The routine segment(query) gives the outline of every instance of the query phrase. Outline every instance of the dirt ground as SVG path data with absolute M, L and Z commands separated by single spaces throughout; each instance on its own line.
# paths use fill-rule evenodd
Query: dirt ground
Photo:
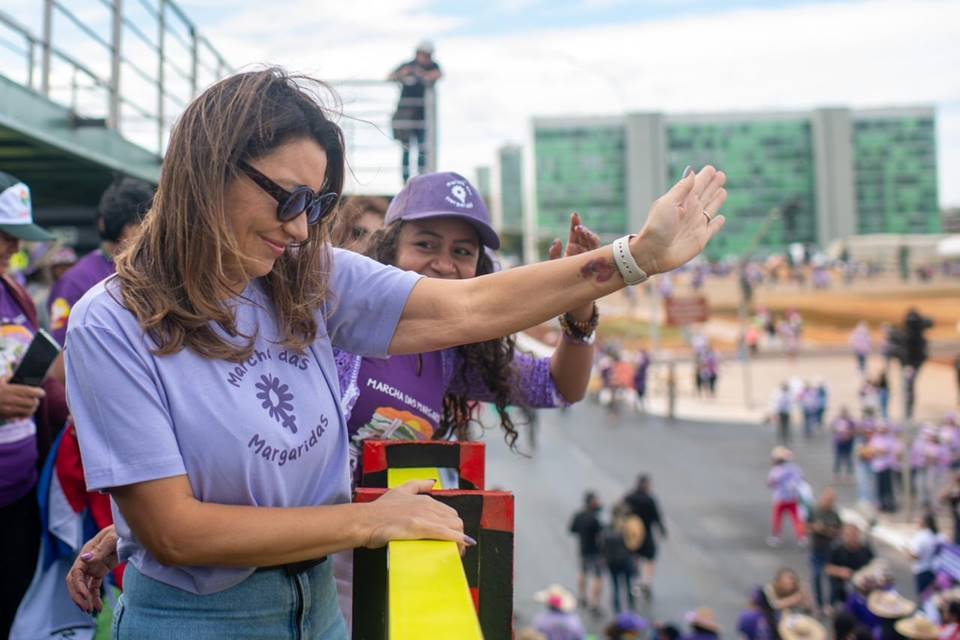
M 879 345 L 882 323 L 900 324 L 909 309 L 914 308 L 934 321 L 934 326 L 927 332 L 928 339 L 940 342 L 960 342 L 960 281 L 939 278 L 929 282 L 910 281 L 905 283 L 891 276 L 856 282 L 849 286 L 837 284 L 826 290 L 814 290 L 811 286 L 801 287 L 791 283 L 782 283 L 775 286 L 764 285 L 755 290 L 752 309 L 766 308 L 778 317 L 792 309 L 799 311 L 804 321 L 804 341 L 806 345 L 827 346 L 846 346 L 853 327 L 862 319 L 868 322 Z M 604 312 L 600 335 L 601 339 L 617 339 L 630 349 L 648 341 L 650 312 L 649 295 L 640 290 L 633 305 L 622 292 L 605 298 L 601 306 Z M 711 313 L 711 325 L 729 325 L 729 331 L 712 332 L 714 341 L 725 351 L 735 347 L 740 290 L 736 276 L 709 278 L 700 293 L 708 297 Z M 683 331 L 666 326 L 660 333 L 661 346 L 669 348 L 683 345 Z M 686 277 L 680 276 L 675 279 L 675 296 L 694 295 Z

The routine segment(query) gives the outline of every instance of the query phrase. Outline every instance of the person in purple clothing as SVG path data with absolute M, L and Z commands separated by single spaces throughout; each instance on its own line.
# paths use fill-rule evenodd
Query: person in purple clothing
M 434 482 L 410 482 L 367 504 L 350 504 L 349 437 L 333 347 L 361 356 L 382 357 L 433 352 L 496 339 L 586 305 L 652 274 L 676 269 L 699 253 L 725 223 L 716 213 L 725 200 L 724 174 L 711 167 L 687 175 L 653 205 L 641 233 L 583 254 L 475 278 L 424 278 L 327 245 L 329 214 L 340 195 L 345 173 L 343 134 L 316 100 L 323 85 L 269 68 L 232 75 L 210 87 L 188 106 L 172 133 L 154 204 L 136 236 L 117 260 L 117 276 L 95 286 L 72 309 L 67 338 L 67 387 L 90 490 L 108 491 L 115 505 L 120 558 L 129 559 L 115 621 L 119 637 L 200 639 L 249 636 L 253 628 L 258 638 L 346 638 L 328 555 L 358 547 L 378 547 L 393 539 L 438 539 L 471 545 L 457 512 L 425 495 Z M 449 197 L 464 206 L 468 195 L 451 184 Z M 430 252 L 437 244 L 415 239 L 410 249 Z M 394 390 L 371 375 L 371 387 L 390 395 Z M 573 325 L 585 339 L 589 330 Z
M 545 610 L 538 614 L 533 621 L 533 627 L 548 640 L 583 640 L 586 635 L 582 622 L 576 611 L 576 601 L 573 595 L 562 586 L 554 584 L 534 595 L 534 600 L 545 604 Z
M 893 432 L 888 422 L 882 420 L 878 422 L 876 432 L 870 437 L 867 446 L 872 453 L 870 463 L 876 478 L 876 491 L 880 510 L 889 513 L 895 512 L 897 508 L 894 490 L 894 474 L 901 466 L 899 458 L 904 446 L 897 436 Z
M 422 441 L 447 438 L 470 439 L 469 427 L 475 416 L 470 403 L 481 400 L 494 403 L 507 441 L 512 445 L 518 435 L 506 407 L 512 405 L 547 408 L 578 401 L 584 396 L 593 358 L 592 333 L 598 319 L 593 303 L 566 315 L 562 323 L 565 337 L 551 358 L 535 358 L 515 351 L 512 337 L 439 351 L 397 356 L 387 359 L 360 356 L 335 348 L 334 353 L 341 392 L 340 401 L 350 435 L 350 461 L 353 485 L 360 484 L 362 444 L 368 438 Z M 476 189 L 463 177 L 453 173 L 434 173 L 412 178 L 390 205 L 386 230 L 375 232 L 369 240 L 369 253 L 382 262 L 429 277 L 467 278 L 492 272 L 493 266 L 483 247 L 499 248 L 499 238 L 491 226 L 486 206 Z M 597 247 L 598 239 L 574 215 L 566 255 L 574 255 Z M 352 573 L 348 556 L 334 556 L 343 613 L 350 616 L 349 598 Z M 95 564 L 99 557 L 77 561 L 78 570 Z M 458 209 L 454 192 L 464 195 L 465 207 Z M 562 246 L 558 239 L 550 253 L 558 258 Z
M 646 407 L 645 400 L 647 388 L 648 371 L 651 363 L 651 358 L 649 353 L 645 349 L 641 349 L 637 356 L 634 373 L 634 390 L 636 394 L 636 405 L 639 410 L 644 411 Z
M 799 544 L 806 543 L 806 532 L 804 523 L 799 513 L 799 507 L 801 496 L 801 486 L 804 482 L 803 472 L 794 461 L 794 454 L 784 446 L 776 446 L 771 453 L 772 467 L 767 478 L 767 486 L 771 489 L 773 502 L 771 535 L 768 539 L 769 546 L 779 546 L 783 515 L 788 515 L 793 523 L 794 534 Z
M 19 251 L 21 241 L 49 241 L 54 238 L 49 232 L 33 223 L 30 191 L 26 184 L 9 174 L 0 171 L 0 524 L 0 544 L 5 549 L 0 568 L 0 638 L 7 637 L 18 606 L 33 576 L 39 548 L 41 525 L 36 489 L 39 469 L 66 416 L 62 386 L 52 381 L 45 382 L 44 388 L 8 383 L 9 379 L 39 328 L 36 309 L 26 290 L 7 273 L 11 257 Z
M 833 434 L 834 454 L 833 474 L 835 482 L 843 482 L 850 479 L 853 475 L 853 449 L 856 432 L 856 424 L 847 407 L 840 408 L 840 413 L 835 417 L 831 425 L 831 430 Z
M 65 339 L 70 311 L 79 299 L 94 285 L 114 273 L 114 256 L 134 233 L 152 203 L 153 189 L 149 184 L 133 178 L 123 177 L 114 181 L 101 196 L 97 211 L 97 225 L 101 240 L 99 248 L 83 257 L 53 285 L 48 300 L 51 332 L 62 347 Z
M 737 631 L 744 640 L 773 640 L 773 635 L 770 628 L 770 623 L 765 606 L 766 600 L 761 587 L 756 587 L 751 593 L 747 608 L 738 616 Z
M 597 306 L 591 302 L 560 316 L 563 338 L 550 358 L 536 358 L 516 351 L 512 336 L 435 352 L 398 356 L 385 360 L 335 351 L 343 394 L 342 402 L 351 440 L 351 466 L 358 482 L 363 440 L 370 438 L 420 440 L 455 438 L 463 440 L 471 439 L 470 428 L 476 417 L 473 402 L 492 402 L 509 445 L 515 444 L 518 434 L 506 407 L 551 408 L 579 401 L 585 394 L 593 358 L 594 332 L 598 322 Z M 497 250 L 501 242 L 491 223 L 486 204 L 474 186 L 459 174 L 447 172 L 414 176 L 392 201 L 385 217 L 385 227 L 372 235 L 366 254 L 384 264 L 432 278 L 461 280 L 493 273 L 494 266 L 485 248 Z M 598 247 L 599 240 L 574 213 L 565 254 L 569 257 Z M 551 248 L 551 257 L 559 258 L 563 246 L 558 239 Z

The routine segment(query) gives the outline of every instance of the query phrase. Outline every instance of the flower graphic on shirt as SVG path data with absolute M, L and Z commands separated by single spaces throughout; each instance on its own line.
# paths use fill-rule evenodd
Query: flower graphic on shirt
M 262 401 L 261 407 L 267 410 L 269 415 L 282 425 L 293 433 L 297 433 L 296 416 L 292 414 L 293 406 L 291 402 L 295 397 L 289 391 L 288 385 L 284 384 L 276 377 L 270 374 L 260 375 L 260 381 L 254 385 L 259 391 L 255 396 Z

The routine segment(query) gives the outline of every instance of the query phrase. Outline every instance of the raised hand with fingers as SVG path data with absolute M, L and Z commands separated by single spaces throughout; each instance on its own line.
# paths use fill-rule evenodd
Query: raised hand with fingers
M 646 273 L 662 273 L 678 268 L 702 252 L 707 244 L 724 226 L 726 218 L 718 213 L 726 199 L 727 193 L 723 186 L 726 180 L 725 174 L 709 165 L 698 172 L 690 171 L 665 194 L 655 201 L 650 210 L 646 224 L 631 244 L 634 259 L 641 265 L 647 265 Z
M 548 255 L 551 260 L 560 258 L 573 256 L 593 250 L 600 246 L 600 238 L 584 224 L 579 213 L 572 213 L 570 217 L 570 225 L 566 248 L 559 238 L 555 239 L 548 250 Z M 593 313 L 593 302 L 568 312 L 576 321 L 586 321 L 590 319 Z

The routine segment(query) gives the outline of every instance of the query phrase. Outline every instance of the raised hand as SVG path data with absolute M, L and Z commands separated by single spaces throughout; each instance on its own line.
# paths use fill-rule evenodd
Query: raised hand
M 548 255 L 551 260 L 563 257 L 569 257 L 593 250 L 600 246 L 600 240 L 598 236 L 583 224 L 580 214 L 572 213 L 570 217 L 570 225 L 567 244 L 565 250 L 562 241 L 558 238 L 554 240 L 548 251 Z M 571 310 L 570 314 L 578 321 L 584 321 L 589 320 L 593 312 L 593 302 L 580 308 Z
M 725 217 L 717 214 L 726 199 L 727 193 L 723 186 L 726 179 L 725 174 L 708 165 L 699 172 L 691 172 L 674 185 L 668 192 L 655 201 L 649 212 L 647 221 L 640 233 L 631 243 L 631 250 L 636 260 L 650 275 L 670 271 L 679 267 L 701 253 L 708 243 L 725 225 Z

